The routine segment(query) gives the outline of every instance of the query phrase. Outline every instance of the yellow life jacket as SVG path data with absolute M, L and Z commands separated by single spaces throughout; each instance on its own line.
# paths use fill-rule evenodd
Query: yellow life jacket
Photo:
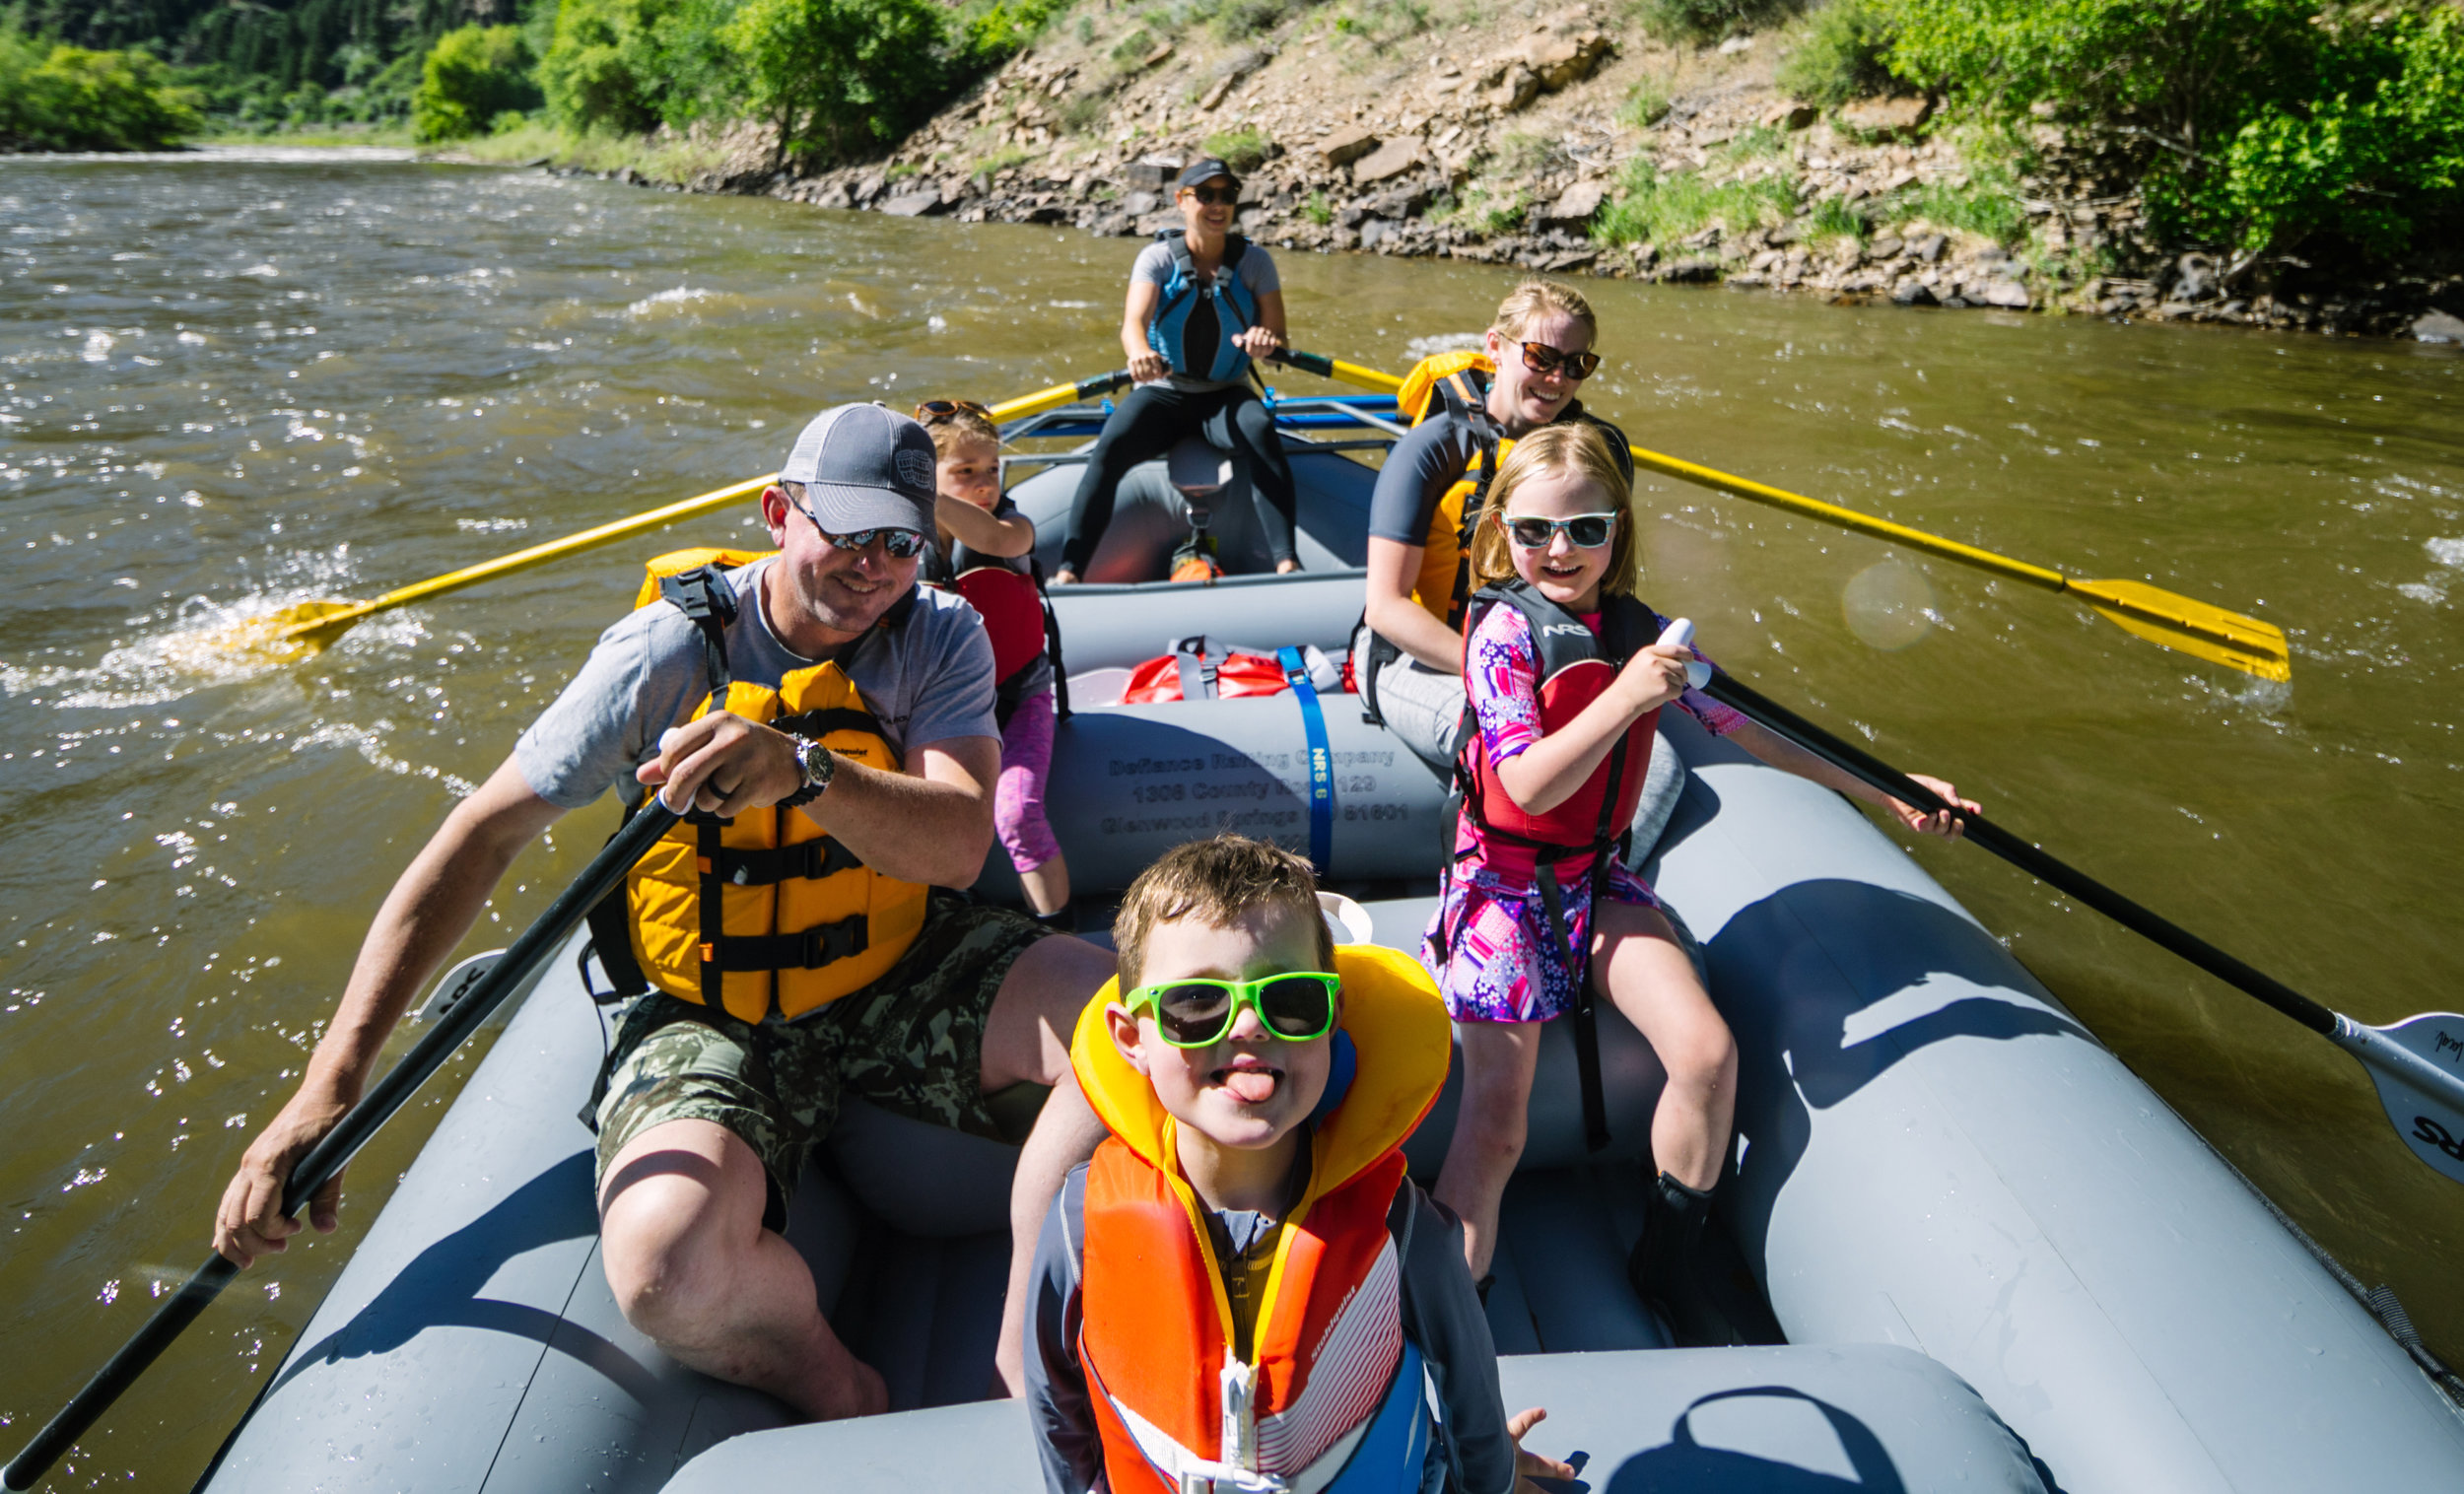
M 758 1022 L 773 1009 L 790 1021 L 879 980 L 910 947 L 923 925 L 927 890 L 871 869 L 799 809 L 760 808 L 724 821 L 697 816 L 680 822 L 636 864 L 626 881 L 624 913 L 630 950 L 642 980 L 683 1000 L 723 1010 L 745 1022 Z M 788 672 L 775 690 L 730 678 L 725 665 L 724 627 L 733 616 L 734 594 L 722 572 L 763 557 L 753 552 L 699 549 L 676 552 L 649 562 L 644 605 L 665 598 L 686 611 L 702 632 L 709 651 L 712 691 L 694 716 L 718 710 L 822 741 L 843 759 L 897 772 L 901 761 L 845 672 L 834 661 Z M 601 965 L 608 969 L 607 938 L 600 937 Z M 607 969 L 612 982 L 625 985 L 622 972 Z
M 1474 350 L 1432 355 L 1407 373 L 1397 394 L 1398 409 L 1410 416 L 1414 427 L 1434 417 L 1455 420 L 1469 429 L 1474 448 L 1463 475 L 1450 487 L 1433 510 L 1423 542 L 1423 555 L 1411 598 L 1436 618 L 1459 631 L 1469 588 L 1469 549 L 1490 480 L 1512 443 L 1486 409 L 1487 379 L 1495 376 L 1495 364 L 1482 352 Z

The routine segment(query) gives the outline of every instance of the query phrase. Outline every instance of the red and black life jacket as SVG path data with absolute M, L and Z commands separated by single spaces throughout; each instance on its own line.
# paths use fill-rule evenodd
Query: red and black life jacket
M 996 686 L 996 721 L 1003 729 L 1023 699 L 1033 666 L 1040 657 L 1051 662 L 1058 715 L 1069 714 L 1058 618 L 1042 586 L 1040 568 L 1026 573 L 1001 564 L 979 564 L 940 583 L 965 598 L 982 618 L 993 649 Z
M 1610 856 L 1621 852 L 1641 796 L 1656 736 L 1658 709 L 1637 719 L 1582 785 L 1554 808 L 1538 815 L 1521 807 L 1503 787 L 1468 703 L 1455 754 L 1455 776 L 1465 814 L 1476 828 L 1486 860 L 1511 874 L 1527 861 L 1557 949 L 1570 945 L 1560 865 L 1575 861 L 1596 903 Z M 1483 588 L 1471 598 L 1465 619 L 1468 677 L 1470 641 L 1492 606 L 1507 605 L 1524 615 L 1538 657 L 1540 727 L 1543 737 L 1560 729 L 1603 694 L 1629 659 L 1654 642 L 1659 628 L 1652 610 L 1631 596 L 1604 596 L 1599 633 L 1520 579 Z M 1599 1064 L 1588 948 L 1575 950 L 1577 1000 L 1573 1014 L 1587 1139 L 1595 1152 L 1608 1141 Z M 1449 954 L 1459 929 L 1442 930 Z

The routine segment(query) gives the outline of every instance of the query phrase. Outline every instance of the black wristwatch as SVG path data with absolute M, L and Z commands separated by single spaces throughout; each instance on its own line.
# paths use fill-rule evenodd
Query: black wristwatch
M 835 757 L 822 741 L 790 735 L 802 777 L 802 786 L 780 802 L 780 808 L 795 808 L 810 802 L 821 795 L 831 784 L 835 772 Z

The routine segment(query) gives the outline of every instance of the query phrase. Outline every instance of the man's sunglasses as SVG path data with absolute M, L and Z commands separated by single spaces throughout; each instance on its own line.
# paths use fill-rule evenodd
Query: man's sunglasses
M 987 406 L 970 400 L 951 400 L 935 399 L 922 402 L 915 408 L 914 417 L 919 423 L 927 427 L 952 420 L 963 412 L 991 421 L 991 411 Z
M 1285 973 L 1245 982 L 1191 978 L 1134 988 L 1124 1001 L 1131 1012 L 1152 1008 L 1159 1034 L 1171 1047 L 1199 1050 L 1228 1038 L 1244 1005 L 1251 1008 L 1270 1035 L 1286 1041 L 1305 1041 L 1325 1036 L 1335 1025 L 1335 998 L 1341 978 L 1332 973 Z
M 828 531 L 808 508 L 801 510 L 834 549 L 859 552 L 879 538 L 885 555 L 894 560 L 914 559 L 922 553 L 926 543 L 925 536 L 918 530 L 904 527 L 877 527 L 841 534 Z
M 1599 548 L 1609 543 L 1617 516 L 1614 512 L 1584 514 L 1562 519 L 1500 516 L 1499 521 L 1517 546 L 1530 551 L 1547 548 L 1556 533 L 1563 532 L 1574 546 L 1585 549 Z
M 1530 373 L 1542 375 L 1561 371 L 1570 378 L 1578 381 L 1588 377 L 1602 365 L 1600 356 L 1592 352 L 1568 353 L 1542 342 L 1525 341 L 1519 343 L 1523 364 Z
M 1200 204 L 1208 206 L 1238 206 L 1238 188 L 1228 188 L 1193 187 L 1188 189 L 1189 195 Z

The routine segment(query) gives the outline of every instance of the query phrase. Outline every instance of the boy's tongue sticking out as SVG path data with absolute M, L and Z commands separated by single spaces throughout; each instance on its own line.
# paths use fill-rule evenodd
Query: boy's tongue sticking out
M 1215 1071 L 1214 1080 L 1243 1101 L 1253 1105 L 1264 1104 L 1272 1099 L 1281 1077 L 1279 1070 L 1243 1054 L 1227 1067 Z

